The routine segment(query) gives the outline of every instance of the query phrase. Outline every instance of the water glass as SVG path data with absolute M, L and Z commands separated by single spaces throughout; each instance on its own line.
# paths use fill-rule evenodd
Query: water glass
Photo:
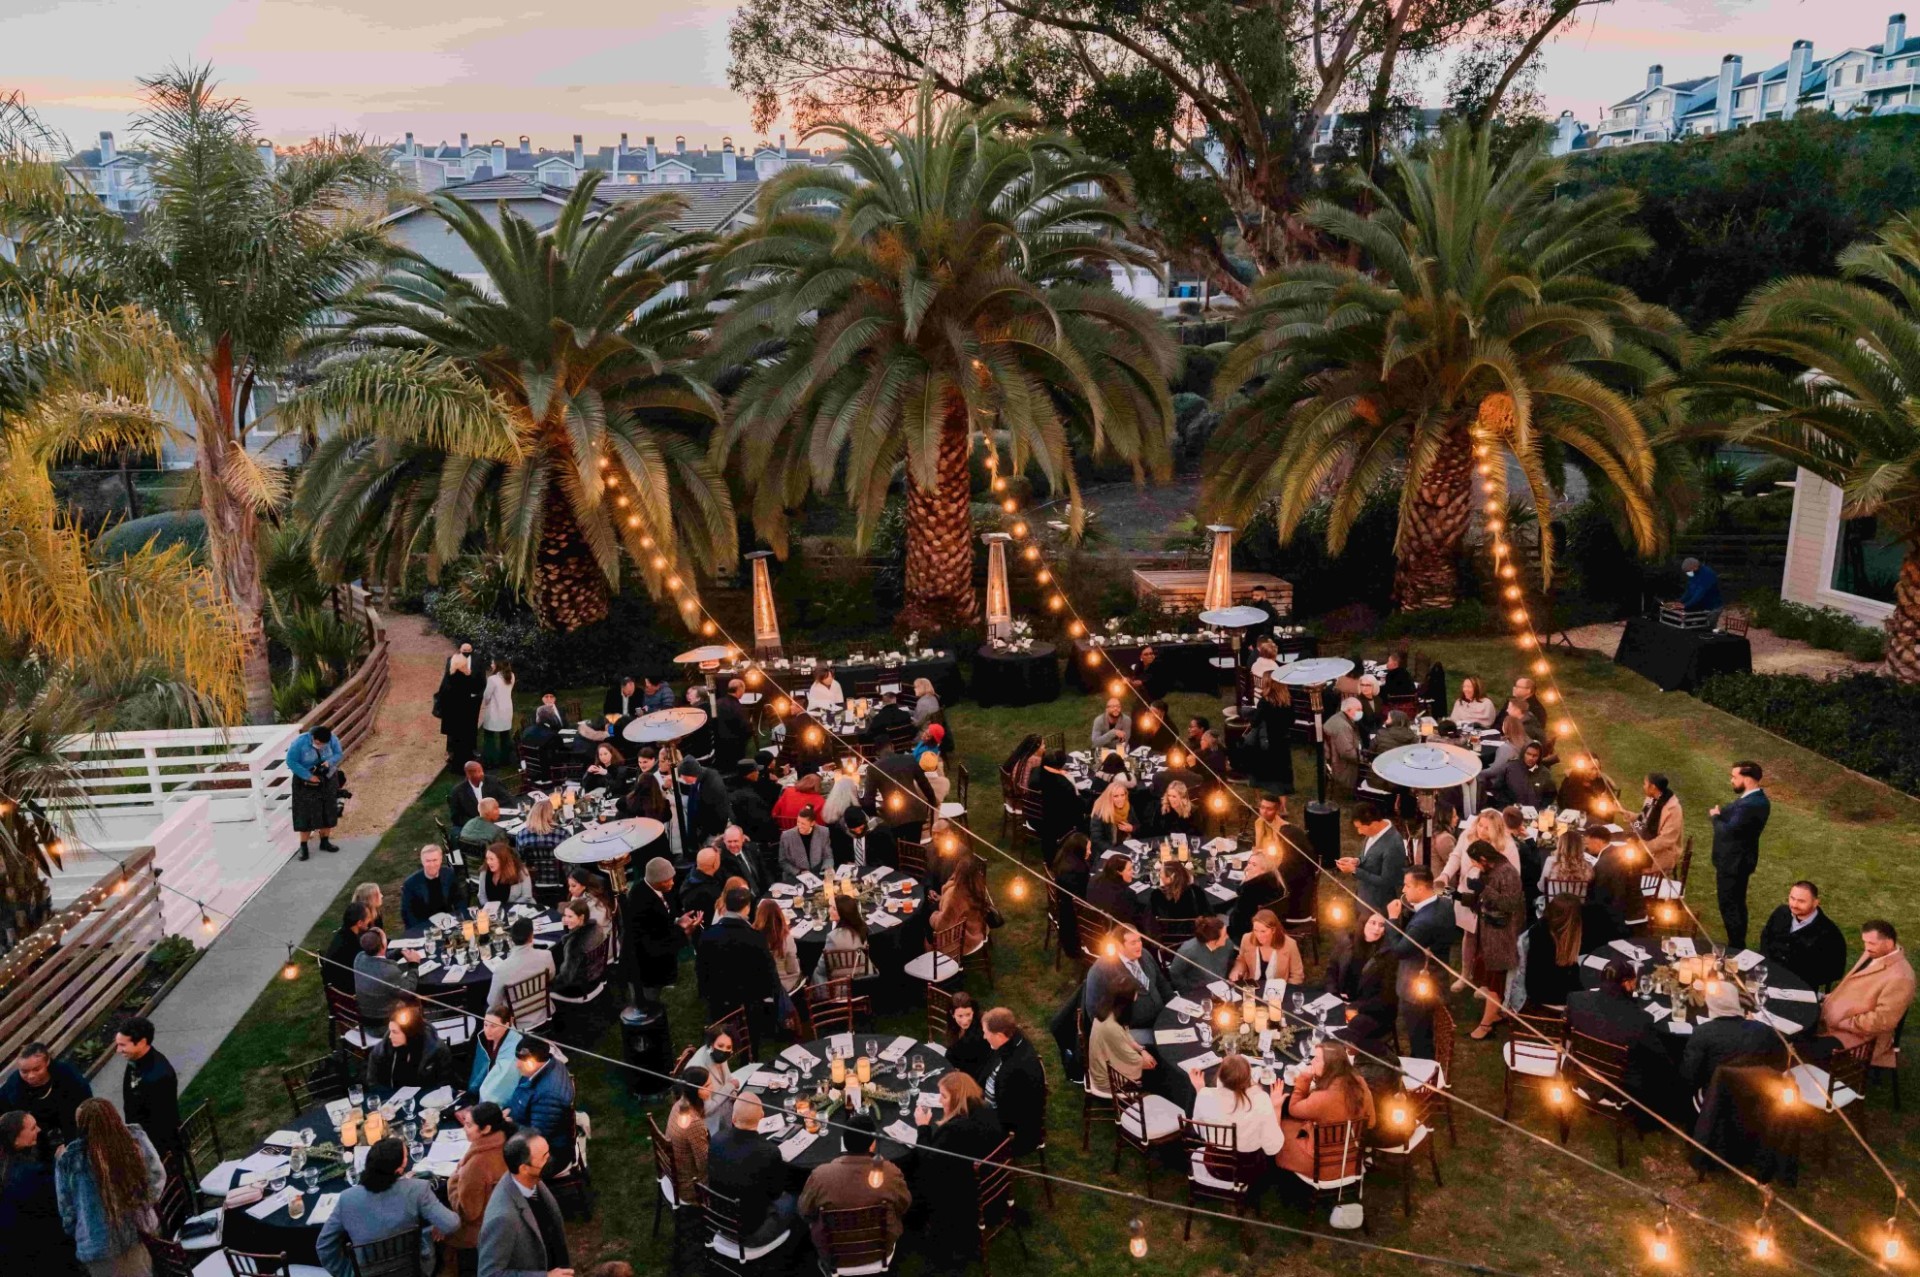
M 317 1190 L 320 1179 L 320 1171 L 310 1165 L 302 1174 L 301 1183 L 305 1192 L 311 1193 Z
M 876 1039 L 869 1038 L 864 1041 L 864 1053 L 869 1059 L 877 1062 L 879 1051 L 879 1045 Z
M 270 1178 L 268 1185 L 270 1192 L 279 1193 L 286 1188 L 289 1178 L 288 1168 L 282 1167 L 274 1172 Z
M 917 1053 L 911 1057 L 910 1066 L 910 1076 L 916 1087 L 924 1080 L 926 1070 L 925 1059 Z
M 348 1098 L 352 1107 L 356 1109 L 363 1108 L 365 1100 L 364 1088 L 357 1082 L 348 1087 Z

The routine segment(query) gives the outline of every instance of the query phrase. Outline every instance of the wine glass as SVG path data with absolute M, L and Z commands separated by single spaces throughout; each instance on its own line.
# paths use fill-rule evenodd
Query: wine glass
M 317 1191 L 320 1178 L 320 1173 L 318 1169 L 310 1165 L 304 1171 L 301 1178 L 302 1187 L 305 1192 L 310 1193 Z
M 365 1095 L 364 1088 L 358 1083 L 349 1084 L 347 1095 L 351 1106 L 356 1109 L 362 1109 L 365 1102 Z
M 910 1077 L 916 1089 L 924 1079 L 926 1070 L 925 1060 L 920 1054 L 916 1053 L 911 1057 L 910 1066 Z
M 286 1188 L 289 1178 L 289 1169 L 285 1166 L 281 1166 L 272 1173 L 269 1179 L 268 1186 L 271 1193 L 280 1193 Z
M 877 1061 L 878 1055 L 878 1043 L 876 1039 L 869 1038 L 864 1041 L 864 1053 L 870 1061 Z

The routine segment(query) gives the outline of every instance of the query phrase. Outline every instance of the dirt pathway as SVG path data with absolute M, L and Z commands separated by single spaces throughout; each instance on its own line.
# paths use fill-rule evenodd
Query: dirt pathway
M 439 773 L 445 758 L 444 742 L 430 707 L 450 648 L 440 636 L 431 632 L 424 617 L 389 613 L 385 620 L 390 644 L 391 682 L 370 739 L 346 761 L 352 794 L 339 832 L 343 836 L 381 836 Z
M 1784 638 L 1756 625 L 1748 633 L 1753 659 L 1753 672 L 1757 674 L 1798 674 L 1823 679 L 1839 678 L 1856 673 L 1883 673 L 1884 666 L 1854 660 L 1841 653 L 1815 647 L 1802 641 Z M 1569 636 L 1577 647 L 1610 655 L 1617 649 L 1624 621 L 1579 627 L 1571 631 Z

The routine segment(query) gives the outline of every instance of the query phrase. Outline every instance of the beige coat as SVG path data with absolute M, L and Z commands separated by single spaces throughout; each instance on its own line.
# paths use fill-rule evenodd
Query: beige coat
M 1821 1008 L 1819 1031 L 1837 1038 L 1843 1047 L 1851 1048 L 1871 1039 L 1876 1044 L 1872 1065 L 1889 1069 L 1897 1063 L 1892 1044 L 1892 1032 L 1915 998 L 1916 975 L 1903 948 L 1898 948 L 1882 958 L 1871 959 L 1864 956 L 1828 995 Z
M 1657 829 L 1642 832 L 1641 837 L 1662 872 L 1669 874 L 1674 872 L 1681 854 L 1685 837 L 1683 825 L 1684 819 L 1680 801 L 1677 796 L 1670 797 L 1662 808 Z
M 472 1140 L 448 1183 L 447 1201 L 461 1216 L 461 1227 L 446 1238 L 448 1246 L 457 1249 L 477 1248 L 482 1219 L 494 1189 L 507 1173 L 502 1151 L 505 1139 L 505 1132 L 489 1131 Z
M 1292 936 L 1283 934 L 1277 938 L 1272 953 L 1266 963 L 1261 960 L 1255 933 L 1250 929 L 1242 938 L 1229 979 L 1232 983 L 1248 982 L 1258 987 L 1270 979 L 1284 980 L 1289 986 L 1297 986 L 1305 983 L 1305 970 L 1296 941 Z

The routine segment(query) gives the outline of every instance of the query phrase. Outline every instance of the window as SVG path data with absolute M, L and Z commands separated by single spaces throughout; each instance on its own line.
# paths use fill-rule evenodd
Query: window
M 1768 106 L 1778 105 L 1784 101 L 1785 84 L 1775 84 L 1766 88 L 1764 100 Z
M 1905 553 L 1899 538 L 1890 531 L 1881 529 L 1877 518 L 1870 516 L 1840 520 L 1830 582 L 1831 588 L 1839 592 L 1880 602 L 1893 602 L 1895 588 Z

